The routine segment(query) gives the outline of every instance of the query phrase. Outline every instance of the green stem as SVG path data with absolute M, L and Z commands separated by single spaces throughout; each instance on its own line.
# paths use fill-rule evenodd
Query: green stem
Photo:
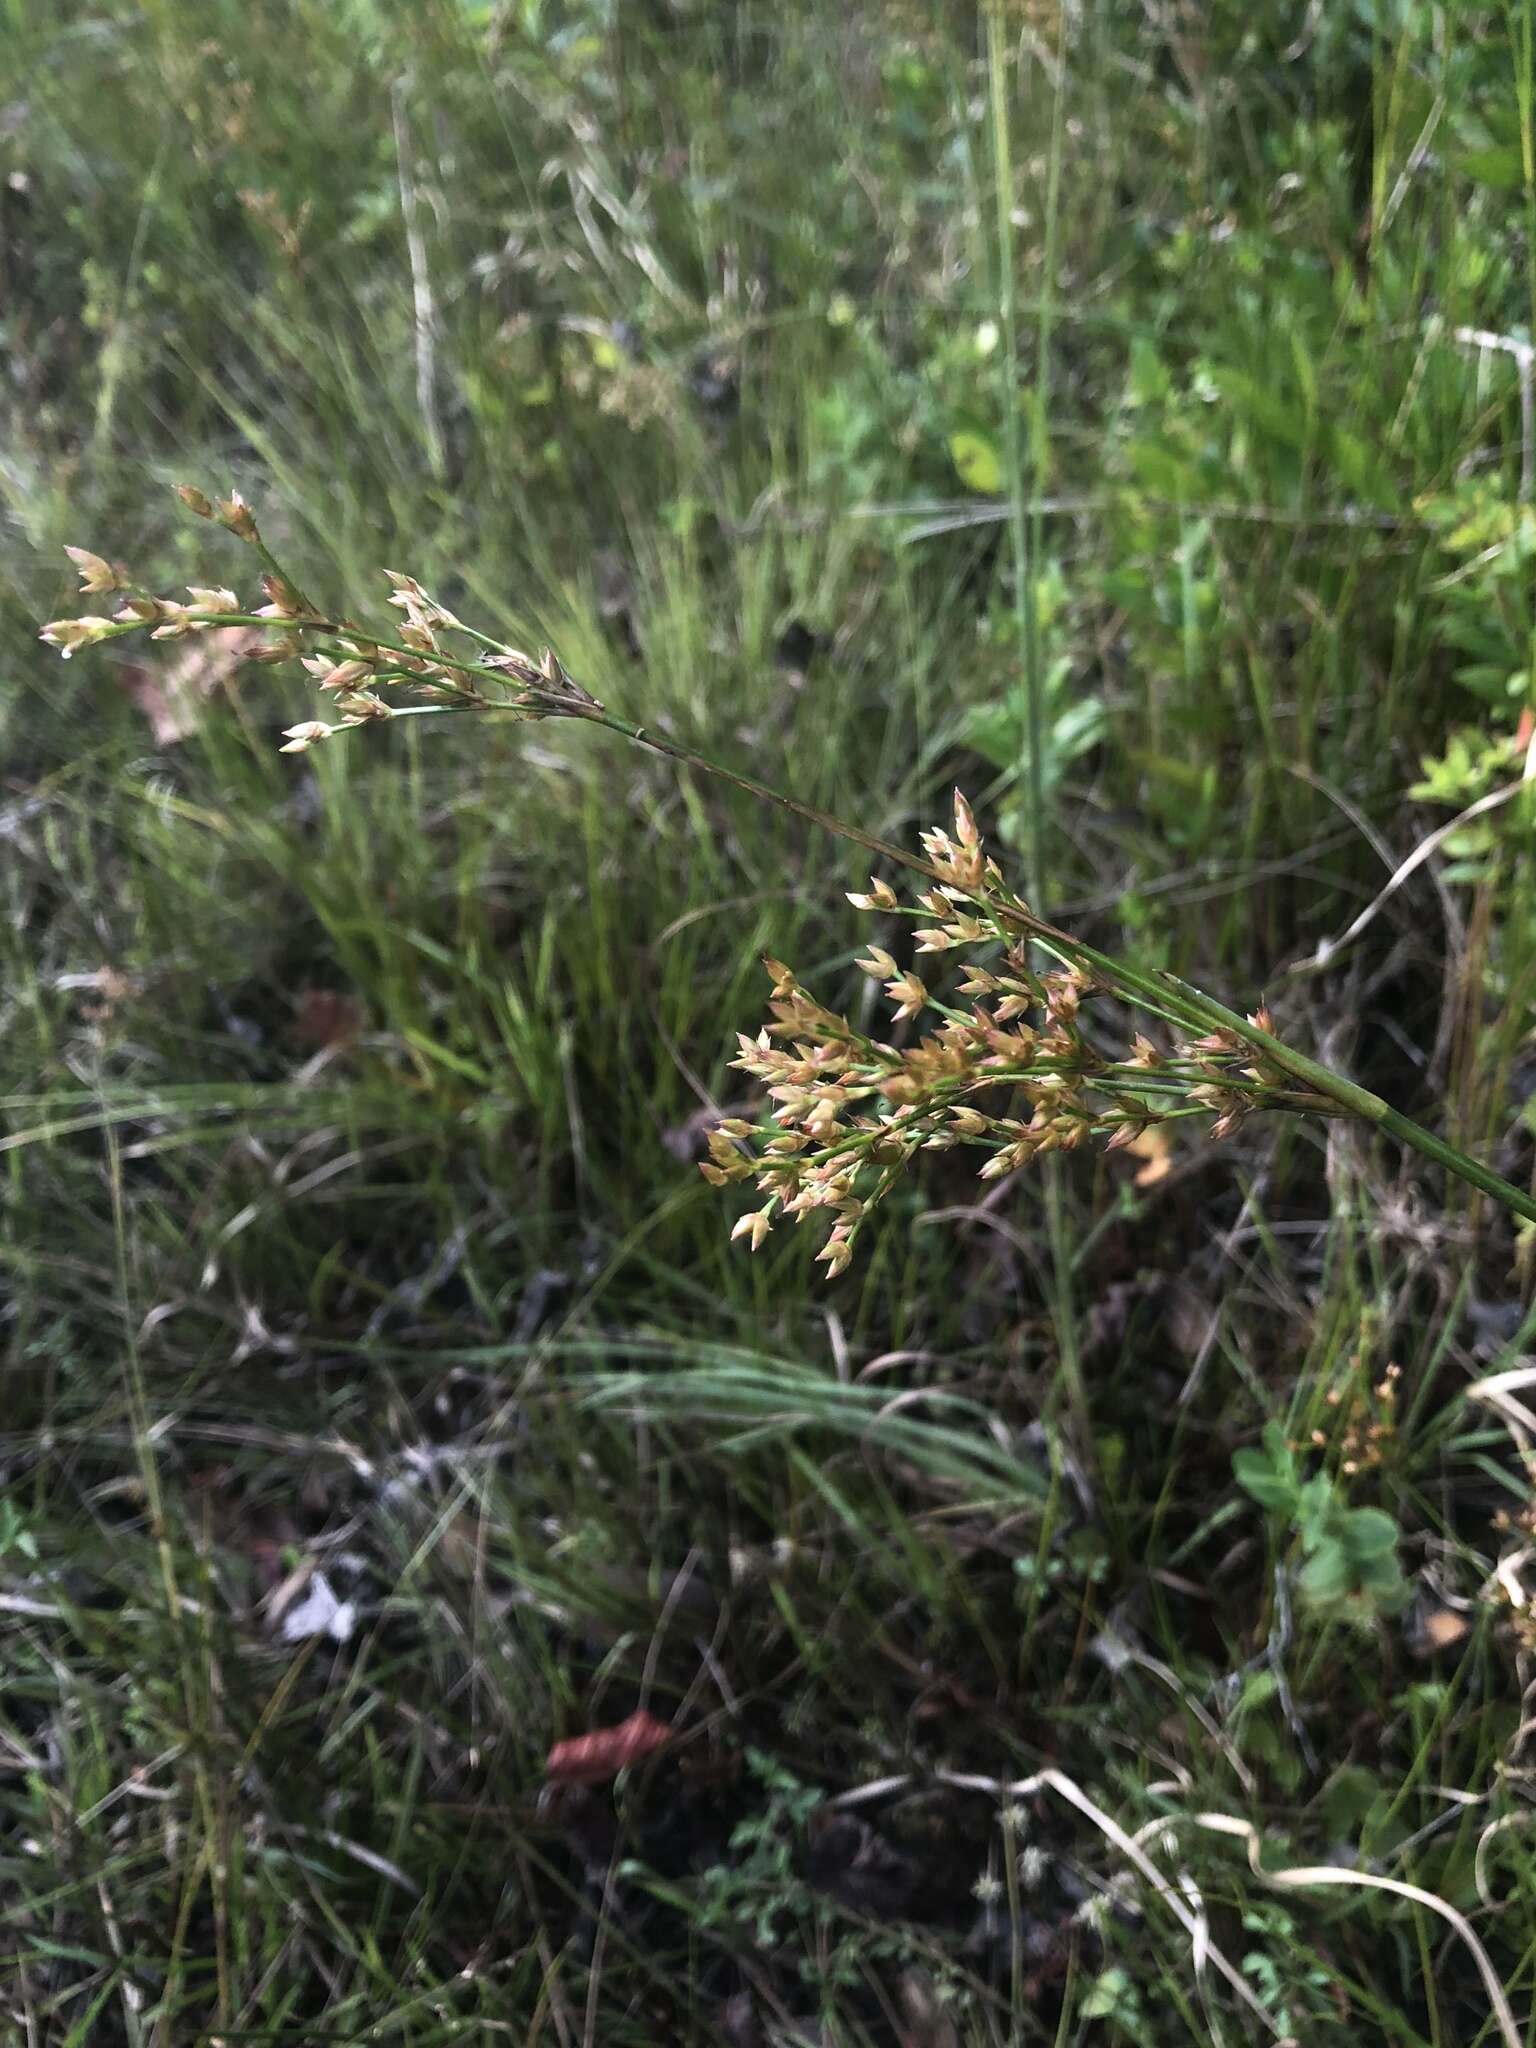
M 1003 415 L 1005 458 L 1009 480 L 1009 527 L 1013 561 L 1015 622 L 1025 680 L 1027 771 L 1028 781 L 1026 887 L 1033 900 L 1043 900 L 1045 884 L 1044 694 L 1036 588 L 1026 523 L 1020 407 L 1017 290 L 1013 252 L 1011 143 L 1006 88 L 1008 62 L 1001 7 L 994 2 L 987 13 L 987 57 L 990 93 L 998 298 L 1002 329 L 1005 385 Z M 1048 369 L 1045 316 L 1042 311 L 1041 369 Z M 1037 434 L 1035 494 L 1038 498 L 1042 481 Z M 1043 392 L 1036 392 L 1037 403 L 1043 404 Z M 1045 290 L 1051 290 L 1048 269 Z
M 1067 13 L 1061 11 L 1050 143 L 1041 298 L 1038 321 L 1028 497 L 1034 508 L 1028 526 L 1021 429 L 1017 286 L 1013 237 L 1013 191 L 1007 50 L 1001 0 L 993 0 L 987 20 L 987 51 L 993 131 L 993 165 L 997 228 L 997 253 L 1006 383 L 1004 410 L 1016 619 L 1025 678 L 1028 760 L 1028 893 L 1035 902 L 1047 901 L 1050 880 L 1047 864 L 1046 683 L 1038 588 L 1044 533 L 1043 500 L 1048 481 L 1053 298 L 1064 108 L 1063 66 Z M 1052 1313 L 1061 1376 L 1076 1423 L 1081 1456 L 1091 1456 L 1093 1433 L 1075 1312 L 1074 1267 L 1061 1162 L 1053 1156 L 1044 1163 L 1043 1189 L 1051 1265 Z

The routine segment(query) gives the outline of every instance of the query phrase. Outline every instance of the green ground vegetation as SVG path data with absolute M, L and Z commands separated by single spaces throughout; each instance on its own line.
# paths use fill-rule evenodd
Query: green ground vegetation
M 734 1040 L 763 1017 L 766 951 L 873 1029 L 855 850 L 580 726 L 414 720 L 285 759 L 276 742 L 313 696 L 205 636 L 57 660 L 37 627 L 82 609 L 65 544 L 124 560 L 155 590 L 245 578 L 239 546 L 184 513 L 174 483 L 238 490 L 325 603 L 382 603 L 387 566 L 518 645 L 547 643 L 617 712 L 907 844 L 961 786 L 1039 907 L 1102 949 L 1197 981 L 1529 1186 L 1536 961 L 1528 753 L 1536 694 L 1536 28 L 1529 0 L 948 4 L 579 0 L 0 0 L 0 1002 L 0 1313 L 0 2006 L 8 2039 L 39 2043 L 985 2044 L 1285 2040 L 1443 2048 L 1514 2039 L 1536 1996 L 1531 1485 L 1513 1388 L 1531 1327 L 1529 1247 L 1494 1205 L 1356 1126 L 1265 1120 L 979 1184 L 964 1154 L 938 1154 L 882 1205 L 847 1272 L 826 1279 L 814 1230 L 731 1244 L 740 1199 L 697 1173 L 711 1112 L 755 1113 Z M 549 1749 L 646 1710 L 676 1734 L 612 1783 L 549 1782 Z

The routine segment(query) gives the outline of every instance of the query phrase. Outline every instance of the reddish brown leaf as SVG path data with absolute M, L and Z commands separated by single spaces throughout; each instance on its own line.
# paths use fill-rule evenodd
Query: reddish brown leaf
M 643 1710 L 638 1710 L 622 1723 L 554 1744 L 549 1753 L 546 1767 L 549 1778 L 558 1783 L 601 1784 L 665 1745 L 673 1735 L 672 1727 Z
M 341 1049 L 355 1042 L 362 1025 L 362 1009 L 356 998 L 344 992 L 320 988 L 303 990 L 298 999 L 294 1028 L 296 1037 L 305 1045 L 322 1049 Z

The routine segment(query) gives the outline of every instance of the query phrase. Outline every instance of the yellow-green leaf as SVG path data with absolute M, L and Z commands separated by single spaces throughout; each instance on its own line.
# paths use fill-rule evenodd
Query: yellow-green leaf
M 992 443 L 983 436 L 973 431 L 963 430 L 950 435 L 948 445 L 957 473 L 968 488 L 978 493 L 992 495 L 1001 491 L 1003 471 L 1000 459 Z

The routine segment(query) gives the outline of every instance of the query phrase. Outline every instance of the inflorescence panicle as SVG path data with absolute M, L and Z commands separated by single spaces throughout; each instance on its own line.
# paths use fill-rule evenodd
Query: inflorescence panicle
M 389 605 L 403 614 L 399 622 L 376 634 L 352 619 L 328 617 L 281 568 L 266 545 L 249 505 L 236 493 L 216 502 L 194 486 L 181 485 L 176 493 L 193 514 L 221 525 L 258 554 L 261 603 L 246 607 L 233 589 L 189 585 L 187 602 L 142 591 L 126 568 L 86 549 L 67 548 L 86 596 L 118 596 L 116 612 L 50 621 L 38 636 L 64 656 L 137 631 L 163 641 L 223 627 L 263 627 L 269 636 L 240 658 L 269 664 L 297 659 L 336 714 L 335 721 L 309 718 L 283 730 L 283 753 L 302 753 L 350 727 L 432 708 L 513 712 L 527 718 L 587 715 L 603 707 L 568 674 L 549 648 L 537 659 L 466 626 L 410 576 L 388 570 Z M 446 641 L 456 635 L 473 643 L 462 655 L 450 653 Z
M 714 1127 L 702 1173 L 715 1186 L 752 1183 L 765 1200 L 739 1220 L 733 1234 L 758 1250 L 777 1221 L 828 1211 L 832 1230 L 818 1255 L 834 1274 L 848 1265 L 863 1222 L 917 1155 L 968 1146 L 984 1153 L 979 1177 L 995 1181 L 1052 1152 L 1074 1150 L 1094 1139 L 1113 1149 L 1131 1144 L 1152 1126 L 1195 1114 L 1212 1116 L 1211 1136 L 1227 1137 L 1259 1108 L 1330 1110 L 1336 1105 L 1300 1090 L 1235 1034 L 1216 1031 L 1177 1039 L 1165 1052 L 1139 1032 L 1121 1050 L 1101 1050 L 1084 1031 L 1084 1007 L 1107 990 L 1094 974 L 1069 961 L 1040 970 L 1017 931 L 1028 907 L 1007 891 L 999 865 L 986 855 L 969 805 L 957 791 L 953 831 L 924 833 L 923 850 L 940 880 L 910 905 L 878 877 L 848 900 L 862 910 L 911 919 L 918 966 L 903 968 L 888 948 L 873 944 L 856 965 L 881 985 L 896 1024 L 912 1019 L 919 1034 L 899 1046 L 870 1035 L 817 1001 L 781 961 L 765 961 L 772 983 L 769 1020 L 755 1037 L 742 1035 L 736 1066 L 763 1085 L 769 1106 L 761 1123 L 730 1116 Z M 937 981 L 954 970 L 952 986 L 942 994 Z M 1251 1021 L 1266 1031 L 1270 1021 L 1262 1011 Z

